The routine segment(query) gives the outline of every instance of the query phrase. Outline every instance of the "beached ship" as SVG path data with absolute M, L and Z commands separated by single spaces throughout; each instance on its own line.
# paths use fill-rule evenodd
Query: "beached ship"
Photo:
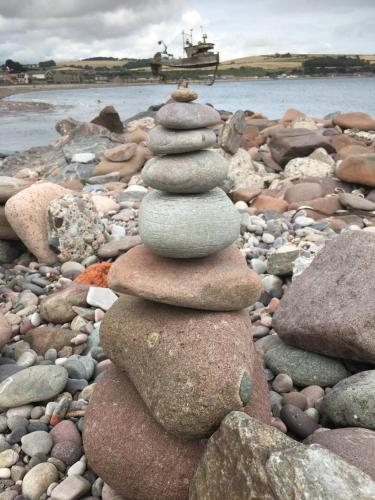
M 202 34 L 202 40 L 193 45 L 193 38 L 192 29 L 189 34 L 183 31 L 182 36 L 183 49 L 187 57 L 175 58 L 172 54 L 168 53 L 168 48 L 162 39 L 157 43 L 163 46 L 163 51 L 155 53 L 151 63 L 151 69 L 154 76 L 158 76 L 165 81 L 165 76 L 162 69 L 182 69 L 186 70 L 195 69 L 205 69 L 214 68 L 214 73 L 210 77 L 210 84 L 214 83 L 219 63 L 219 52 L 214 52 L 215 43 L 207 42 L 207 34 Z

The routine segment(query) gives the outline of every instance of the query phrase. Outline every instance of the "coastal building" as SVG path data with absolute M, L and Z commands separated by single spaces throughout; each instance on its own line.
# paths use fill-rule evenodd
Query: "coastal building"
M 48 83 L 45 73 L 32 73 L 30 76 L 30 83 L 33 84 L 41 84 Z
M 53 77 L 53 83 L 60 84 L 77 84 L 82 83 L 84 79 L 83 70 L 76 68 L 66 67 L 62 67 L 57 69 L 51 70 Z

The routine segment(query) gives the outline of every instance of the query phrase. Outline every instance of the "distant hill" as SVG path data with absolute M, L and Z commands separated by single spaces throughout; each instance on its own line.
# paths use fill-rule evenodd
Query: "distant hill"
M 240 68 L 244 67 L 248 68 L 253 67 L 262 68 L 268 70 L 276 70 L 287 69 L 289 70 L 302 68 L 303 63 L 308 59 L 325 56 L 327 54 L 291 54 L 279 54 L 255 56 L 251 56 L 228 60 L 220 63 L 220 69 L 225 69 Z M 375 55 L 359 55 L 360 58 L 371 63 L 375 64 Z M 328 54 L 331 56 L 336 56 L 339 54 Z M 346 57 L 356 57 L 351 54 Z

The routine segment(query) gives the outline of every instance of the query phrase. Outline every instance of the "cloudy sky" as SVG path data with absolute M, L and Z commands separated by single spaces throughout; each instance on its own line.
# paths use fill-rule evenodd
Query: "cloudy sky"
M 65 61 L 94 56 L 137 57 L 150 57 L 158 49 L 157 41 L 162 38 L 176 55 L 181 55 L 181 29 L 194 28 L 195 37 L 199 37 L 202 28 L 216 44 L 223 60 L 250 55 L 271 54 L 275 52 L 375 54 L 375 0 L 164 0 L 0 0 L 0 63 L 9 58 L 25 63 L 51 59 Z

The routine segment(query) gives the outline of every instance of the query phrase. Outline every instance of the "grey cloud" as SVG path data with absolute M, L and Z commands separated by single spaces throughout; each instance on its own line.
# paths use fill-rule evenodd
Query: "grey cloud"
M 171 50 L 180 50 L 180 33 L 183 28 L 188 29 L 195 18 L 195 27 L 204 24 L 211 40 L 215 42 L 223 60 L 243 56 L 279 52 L 375 53 L 375 33 L 373 23 L 375 16 L 375 0 L 272 0 L 232 0 L 228 3 L 221 0 L 0 0 L 0 62 L 8 57 L 25 62 L 36 62 L 45 59 L 69 60 L 97 55 L 148 57 L 157 50 L 157 40 L 163 37 Z
M 84 16 L 98 12 L 110 12 L 121 9 L 140 10 L 144 8 L 152 8 L 167 2 L 160 0 L 151 1 L 149 0 L 12 0 L 0 0 L 0 15 L 6 18 L 36 18 L 42 20 L 46 18 L 67 18 L 71 17 Z
M 158 37 L 149 46 L 141 41 L 147 37 L 147 33 L 162 25 L 167 17 L 169 23 L 176 22 L 181 14 L 182 0 L 139 0 L 129 1 L 109 0 L 105 2 L 97 0 L 54 0 L 46 0 L 18 1 L 16 9 L 13 3 L 0 0 L 0 61 L 9 57 L 23 62 L 36 61 L 49 58 L 70 60 L 95 55 L 139 56 L 148 57 L 153 53 Z

